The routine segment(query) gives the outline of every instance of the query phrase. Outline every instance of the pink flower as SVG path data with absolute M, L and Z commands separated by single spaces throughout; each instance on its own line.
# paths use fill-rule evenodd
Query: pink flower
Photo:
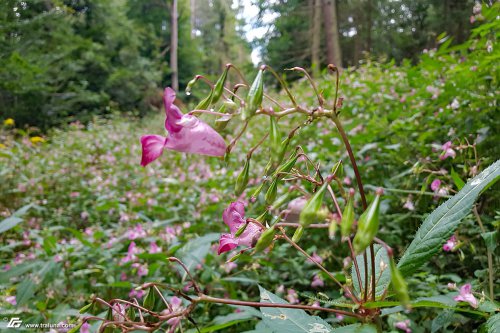
M 170 300 L 170 308 L 172 309 L 166 309 L 161 313 L 165 315 L 179 312 L 183 310 L 182 304 L 182 300 L 179 298 L 175 296 L 173 296 Z M 167 322 L 171 327 L 169 332 L 174 332 L 176 328 L 180 323 L 181 319 L 181 316 L 177 316 L 179 317 L 174 317 L 168 320 Z
M 456 154 L 456 153 L 451 147 L 452 144 L 451 141 L 449 141 L 444 144 L 443 144 L 441 148 L 442 150 L 440 157 L 441 160 L 445 160 L 446 158 L 451 157 L 452 159 L 455 158 Z
M 90 324 L 88 322 L 84 322 L 81 327 L 80 329 L 80 333 L 90 333 Z
M 473 308 L 477 308 L 478 306 L 478 302 L 476 298 L 474 296 L 471 291 L 471 284 L 464 284 L 459 290 L 459 295 L 455 297 L 454 298 L 455 301 L 461 301 L 468 302 Z
M 443 245 L 443 250 L 447 252 L 453 251 L 455 248 L 457 244 L 457 242 L 456 238 L 453 234 L 448 241 Z
M 290 304 L 294 304 L 299 303 L 298 295 L 294 289 L 288 289 L 286 298 L 289 302 Z
M 435 192 L 439 189 L 441 185 L 441 181 L 438 179 L 434 179 L 436 180 L 433 180 L 430 186 L 431 190 Z
M 160 253 L 162 251 L 161 247 L 160 247 L 155 243 L 157 242 L 151 242 L 150 244 L 150 248 L 149 253 L 151 254 Z
M 145 291 L 141 289 L 142 290 L 138 290 L 132 289 L 129 293 L 129 297 L 131 298 L 135 298 L 139 299 L 143 297 L 145 295 Z
M 225 262 L 224 269 L 226 273 L 230 273 L 233 269 L 237 268 L 237 264 L 233 262 L 227 262 L 226 264 Z
M 223 219 L 225 224 L 229 226 L 230 233 L 221 235 L 219 243 L 218 254 L 220 254 L 232 250 L 238 246 L 246 246 L 250 247 L 254 246 L 261 233 L 261 228 L 257 225 L 253 223 L 249 223 L 243 233 L 238 237 L 235 236 L 236 233 L 246 222 L 244 218 L 244 205 L 241 201 L 237 201 L 230 204 L 228 208 L 223 213 Z
M 311 287 L 315 288 L 322 287 L 324 286 L 324 282 L 318 274 L 314 275 L 311 285 Z
M 395 328 L 396 328 L 403 331 L 407 333 L 411 333 L 412 331 L 410 327 L 409 329 L 410 324 L 410 320 L 403 320 L 405 321 L 400 321 L 395 323 Z
M 222 137 L 206 123 L 194 116 L 189 114 L 185 115 L 173 104 L 176 96 L 175 91 L 168 87 L 164 91 L 164 102 L 166 114 L 165 128 L 168 132 L 168 136 L 164 137 L 157 135 L 145 135 L 141 137 L 142 153 L 141 165 L 145 166 L 160 157 L 165 148 L 176 151 L 213 156 L 222 156 L 225 154 L 226 146 Z
M 338 321 L 342 321 L 344 318 L 344 316 L 340 314 L 336 314 L 336 318 Z
M 311 257 L 311 259 L 308 259 L 309 264 L 310 263 L 314 263 L 312 264 L 316 263 L 320 264 L 324 261 L 323 260 L 316 252 L 314 252 Z
M 16 296 L 6 296 L 5 299 L 5 301 L 9 303 L 14 306 L 18 305 L 17 304 Z
M 134 228 L 128 230 L 128 239 L 133 240 L 139 238 L 147 237 L 146 236 L 146 231 L 143 229 L 141 224 L 137 224 Z

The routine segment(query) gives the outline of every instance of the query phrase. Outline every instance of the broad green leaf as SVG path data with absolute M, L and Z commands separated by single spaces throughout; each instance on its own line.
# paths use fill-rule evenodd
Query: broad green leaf
M 2 233 L 14 227 L 23 221 L 23 219 L 13 215 L 9 217 L 0 222 L 0 233 Z
M 433 319 L 431 326 L 431 333 L 434 333 L 444 328 L 452 322 L 454 317 L 454 312 L 451 310 L 445 310 Z
M 463 218 L 469 213 L 476 198 L 486 189 L 496 182 L 500 176 L 500 159 L 486 169 L 467 183 L 457 194 L 441 205 L 427 217 L 417 232 L 414 239 L 403 255 L 398 264 L 400 270 L 404 276 L 409 276 L 419 268 L 441 249 L 443 244 L 453 233 Z
M 490 333 L 500 333 L 500 313 L 498 313 L 490 317 L 486 323 L 487 332 Z
M 193 272 L 196 265 L 202 264 L 202 261 L 208 253 L 210 251 L 211 243 L 219 239 L 220 234 L 216 233 L 211 233 L 201 237 L 195 238 L 189 241 L 180 249 L 176 251 L 176 255 L 186 266 L 189 271 Z M 186 274 L 185 271 L 178 265 L 175 265 L 184 278 Z
M 331 332 L 334 333 L 376 333 L 377 331 L 376 326 L 371 324 L 350 324 L 352 325 L 348 325 L 341 327 L 336 328 Z
M 28 302 L 33 296 L 35 292 L 36 288 L 36 286 L 34 282 L 30 279 L 24 279 L 17 287 L 16 300 L 18 306 L 22 306 L 28 303 Z
M 490 232 L 482 233 L 481 235 L 484 240 L 486 244 L 487 249 L 493 252 L 496 248 L 498 243 L 498 231 L 494 231 Z
M 389 260 L 386 249 L 379 245 L 374 245 L 375 257 L 375 280 L 377 281 L 376 286 L 376 296 L 381 296 L 386 288 L 390 282 L 390 271 L 388 267 L 389 263 Z M 356 257 L 358 265 L 361 279 L 361 283 L 363 290 L 365 285 L 365 280 L 364 259 L 362 253 Z M 356 292 L 358 297 L 362 296 L 360 291 L 358 278 L 354 264 L 353 263 L 351 270 L 351 274 L 354 288 Z M 371 279 L 371 257 L 369 254 L 369 249 L 367 249 L 368 253 L 368 282 L 370 285 Z M 382 272 L 380 270 L 381 262 L 387 267 Z M 371 287 L 368 288 L 371 290 Z
M 333 328 L 329 324 L 319 317 L 308 315 L 304 310 L 298 309 L 274 308 L 261 307 L 260 310 L 263 315 L 263 321 L 273 332 L 280 333 L 290 332 L 327 333 L 333 332 Z M 288 304 L 286 301 L 272 293 L 259 286 L 261 302 L 265 303 L 282 304 Z
M 458 174 L 458 172 L 457 174 L 453 168 L 451 170 L 451 176 L 454 182 L 458 189 L 459 190 L 461 190 L 465 185 L 464 181 L 462 180 Z

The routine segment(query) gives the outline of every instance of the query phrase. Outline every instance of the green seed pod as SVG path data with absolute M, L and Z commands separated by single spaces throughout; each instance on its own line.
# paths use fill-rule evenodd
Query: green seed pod
M 215 84 L 211 103 L 214 104 L 218 102 L 223 93 L 224 89 L 224 85 L 227 78 L 228 71 L 230 67 L 231 66 L 226 66 L 223 72 Z
M 276 160 L 276 164 L 280 164 L 283 160 L 289 145 L 292 137 L 288 136 L 281 142 L 280 152 L 279 150 L 278 158 Z
M 242 120 L 245 121 L 252 117 L 261 106 L 263 98 L 263 71 L 261 68 L 258 73 L 251 86 L 246 99 L 246 104 L 243 110 L 242 115 Z
M 306 203 L 303 209 L 300 214 L 299 218 L 299 222 L 301 226 L 306 227 L 312 223 L 325 218 L 326 216 L 325 212 L 322 208 L 323 199 L 325 194 L 328 183 L 326 180 L 324 183 L 310 199 Z
M 236 196 L 240 196 L 246 188 L 249 180 L 249 174 L 250 158 L 247 158 L 245 162 L 244 167 L 242 171 L 237 178 L 235 188 L 235 194 Z
M 95 303 L 91 303 L 89 304 L 88 304 L 83 307 L 79 310 L 79 313 L 82 314 L 86 313 L 93 305 Z
M 199 103 L 196 107 L 195 109 L 198 110 L 205 110 L 209 108 L 209 107 L 212 103 L 212 99 L 214 92 L 214 90 L 212 89 L 207 97 L 201 101 Z
M 80 328 L 81 328 L 84 322 L 85 321 L 81 321 L 80 323 L 73 327 L 68 331 L 66 332 L 69 333 L 75 333 L 80 332 Z
M 231 99 L 225 99 L 223 103 L 223 104 L 229 112 L 234 111 L 238 109 L 238 105 Z
M 291 195 L 291 192 L 287 192 L 279 197 L 277 199 L 273 204 L 271 208 L 271 210 L 274 210 L 279 208 L 288 201 Z
M 243 253 L 239 253 L 235 255 L 228 260 L 228 262 L 233 262 L 237 260 L 242 254 Z
M 332 241 L 335 237 L 336 231 L 337 231 L 338 227 L 337 221 L 334 219 L 333 218 L 331 222 L 330 222 L 328 230 L 329 237 Z
M 265 184 L 265 182 L 262 182 L 257 189 L 253 192 L 252 197 L 251 195 L 252 201 L 255 197 L 255 200 L 262 190 Z
M 268 210 L 265 210 L 262 214 L 257 217 L 256 220 L 262 224 L 264 224 L 268 221 L 271 216 L 271 215 Z
M 349 192 L 349 197 L 346 205 L 344 209 L 341 221 L 341 233 L 342 237 L 349 237 L 351 233 L 353 223 L 355 218 L 354 207 L 354 190 L 353 190 Z
M 131 306 L 127 309 L 127 311 L 126 315 L 129 320 L 131 321 L 135 321 L 136 317 L 136 315 L 135 308 Z
M 407 309 L 411 308 L 410 304 L 410 300 L 407 287 L 407 284 L 403 277 L 401 273 L 398 269 L 395 263 L 393 258 L 391 256 L 390 261 L 391 281 L 394 291 L 397 297 L 400 301 Z
M 154 307 L 156 302 L 156 297 L 155 292 L 153 288 L 149 288 L 147 294 L 144 299 L 143 303 L 143 307 L 147 308 L 145 309 L 153 310 Z
M 274 117 L 270 117 L 270 152 L 272 157 L 276 159 L 278 158 L 280 152 L 281 146 L 281 135 L 279 131 L 277 121 Z
M 231 117 L 229 114 L 226 116 L 222 116 L 216 119 L 214 124 L 214 128 L 219 132 L 225 129 L 227 125 L 231 119 Z M 217 112 L 220 113 L 226 113 L 226 105 L 224 104 L 223 103 Z
M 271 245 L 272 242 L 276 233 L 275 229 L 271 227 L 266 230 L 262 233 L 255 246 L 255 250 L 256 252 L 260 252 L 264 250 Z
M 244 225 L 239 228 L 235 234 L 235 238 L 236 237 L 242 236 L 241 235 L 246 229 L 249 223 L 245 223 Z
M 274 176 L 280 178 L 284 177 L 283 176 L 282 174 L 280 177 L 280 174 L 289 173 L 292 169 L 296 162 L 297 162 L 298 158 L 297 150 L 295 150 L 291 155 L 287 161 L 277 169 Z
M 276 198 L 277 194 L 278 177 L 277 179 L 276 177 L 272 182 L 265 195 L 265 201 L 267 205 L 272 205 Z
M 192 88 L 197 81 L 199 79 L 196 77 L 194 78 L 188 82 L 187 86 L 186 87 L 185 92 L 187 95 L 191 95 L 191 92 Z
M 356 254 L 363 252 L 372 242 L 374 238 L 378 231 L 379 225 L 379 214 L 380 198 L 381 194 L 377 194 L 374 200 L 368 207 L 365 212 L 361 215 L 358 221 L 358 228 L 356 234 L 354 238 L 353 244 Z
M 299 226 L 295 231 L 293 237 L 292 235 L 292 240 L 293 242 L 298 243 L 302 236 L 304 231 L 304 228 L 301 226 Z

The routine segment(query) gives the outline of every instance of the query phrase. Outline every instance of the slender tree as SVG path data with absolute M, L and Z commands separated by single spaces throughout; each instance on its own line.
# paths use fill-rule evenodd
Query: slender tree
M 327 62 L 332 63 L 339 67 L 342 67 L 341 51 L 340 46 L 338 24 L 337 17 L 337 13 L 335 0 L 323 0 L 323 12 L 325 32 L 326 39 L 327 55 Z
M 312 18 L 311 41 L 311 64 L 313 71 L 313 75 L 317 77 L 320 72 L 321 67 L 320 58 L 320 49 L 321 27 L 321 0 L 310 0 L 310 4 L 312 9 Z
M 170 61 L 170 67 L 172 75 L 172 87 L 175 91 L 179 90 L 178 71 L 178 61 L 177 57 L 178 41 L 178 19 L 177 4 L 177 0 L 172 0 L 171 17 L 171 38 Z

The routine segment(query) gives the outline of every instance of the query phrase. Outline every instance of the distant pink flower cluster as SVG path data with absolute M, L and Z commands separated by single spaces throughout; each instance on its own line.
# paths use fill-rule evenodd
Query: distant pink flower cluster
M 170 307 L 162 312 L 162 315 L 167 315 L 181 312 L 184 308 L 182 305 L 182 299 L 179 298 L 175 296 L 174 296 L 169 300 Z M 169 333 L 173 333 L 177 327 L 180 323 L 182 316 L 178 316 L 170 319 L 166 323 L 170 325 L 170 328 Z
M 410 327 L 410 320 L 405 320 L 403 321 L 399 321 L 394 324 L 395 328 L 396 328 L 405 332 L 406 333 L 411 333 L 412 331 Z
M 141 165 L 145 166 L 152 162 L 162 155 L 164 148 L 181 152 L 190 153 L 213 156 L 224 156 L 226 148 L 224 140 L 216 131 L 203 121 L 192 115 L 188 114 L 184 115 L 174 104 L 176 95 L 174 90 L 168 87 L 164 90 L 164 102 L 166 115 L 165 126 L 169 136 L 165 137 L 158 135 L 144 135 L 141 137 L 142 153 Z
M 448 189 L 445 187 L 440 186 L 442 185 L 442 184 L 441 180 L 437 179 L 433 180 L 430 186 L 431 190 L 436 194 L 435 199 L 439 197 L 446 196 L 448 193 Z
M 452 145 L 451 141 L 449 141 L 445 143 L 441 146 L 442 152 L 439 158 L 442 160 L 444 160 L 448 158 L 449 157 L 453 158 L 452 159 L 456 157 L 456 152 L 452 148 L 451 149 Z

